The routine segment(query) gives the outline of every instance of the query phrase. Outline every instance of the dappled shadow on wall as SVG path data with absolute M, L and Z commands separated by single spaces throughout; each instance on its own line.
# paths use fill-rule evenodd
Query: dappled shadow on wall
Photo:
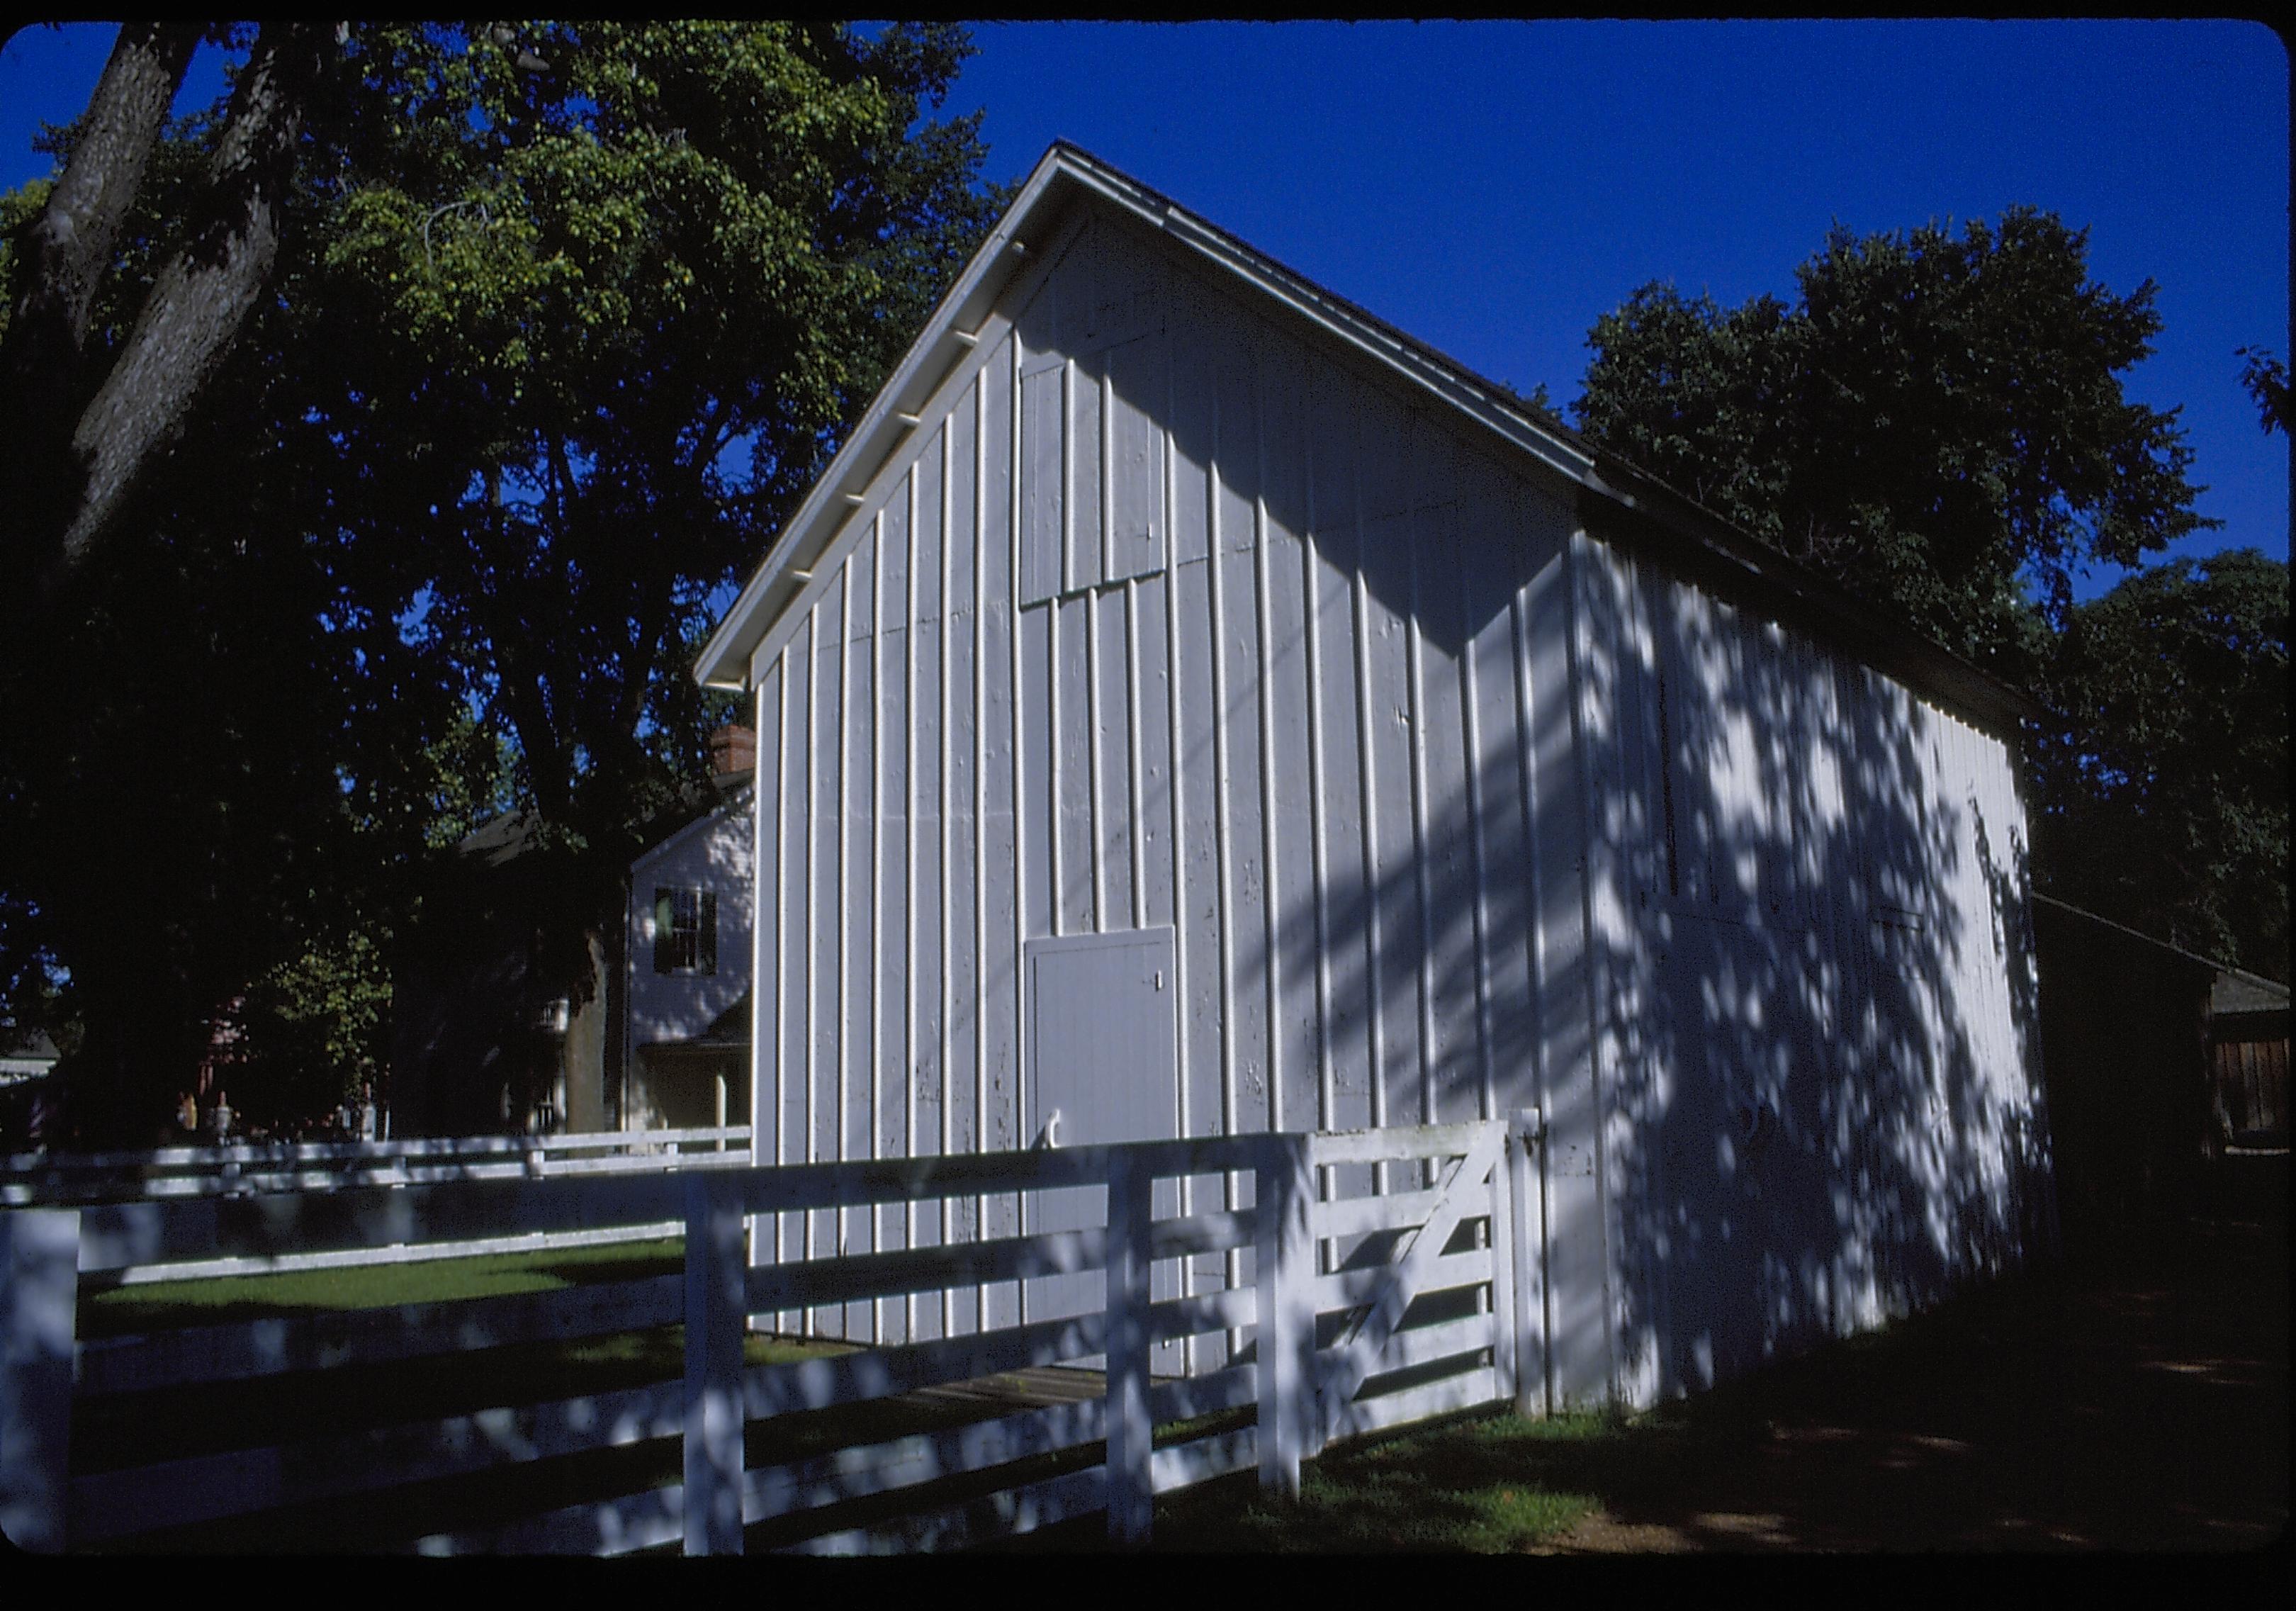
M 1593 991 L 1603 1048 L 1604 1191 L 1622 1282 L 1612 1302 L 1624 1393 L 1636 1403 L 1693 1389 L 1938 1300 L 1961 1284 L 2017 1266 L 2052 1237 L 2045 1114 L 2028 1073 L 2038 1065 L 2025 859 L 2009 765 L 1999 746 L 1874 676 L 1678 584 L 1595 564 L 1587 576 L 1583 755 L 1566 787 L 1537 785 L 1522 752 L 1538 723 L 1571 720 L 1542 690 L 1456 760 L 1467 786 L 1413 792 L 1408 740 L 1349 727 L 1342 743 L 1366 745 L 1370 796 L 1393 774 L 1409 821 L 1381 848 L 1329 845 L 1323 897 L 1281 911 L 1276 965 L 1289 979 L 1324 974 L 1337 1125 L 1369 1122 L 1365 1084 L 1384 1078 L 1387 1123 L 1461 1120 L 1540 1102 L 1539 1046 L 1553 1055 Z M 1512 655 L 1531 653 L 1525 561 L 1441 569 L 1443 629 L 1421 638 L 1422 683 L 1459 682 L 1463 655 L 1496 631 Z M 1538 910 L 1556 908 L 1534 875 L 1532 800 L 1563 801 L 1591 778 L 1592 943 L 1538 960 Z M 1601 1237 L 1593 1194 L 1551 1197 L 1550 1247 Z M 1372 569 L 1398 569 L 1379 589 L 1424 607 L 1431 588 L 1406 552 L 1365 554 Z M 1599 1330 L 1603 1316 L 1587 1295 L 1556 1294 L 1557 1324 Z M 1318 561 L 1349 575 L 1356 553 L 1344 535 L 1317 542 Z M 1558 1355 L 1601 1349 L 1593 1336 L 1554 1339 Z M 1265 947 L 1245 942 L 1241 978 L 1267 965 Z

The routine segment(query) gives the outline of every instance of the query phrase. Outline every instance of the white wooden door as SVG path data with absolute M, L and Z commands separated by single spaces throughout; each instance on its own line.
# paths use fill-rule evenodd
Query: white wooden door
M 1026 1132 L 1031 1145 L 1068 1147 L 1173 1138 L 1178 1135 L 1174 930 L 1169 926 L 1029 941 L 1025 950 L 1029 1007 Z M 1104 1304 L 1104 1275 L 1095 1272 L 1036 1278 L 1028 1284 L 1027 1308 L 1029 1320 L 1098 1311 Z M 1025 1228 L 1031 1233 L 1105 1224 L 1105 1188 L 1092 1187 L 1038 1194 Z M 1177 1182 L 1158 1182 L 1155 1199 L 1158 1217 L 1177 1213 Z M 1175 1271 L 1159 1266 L 1151 1290 L 1156 1300 L 1177 1295 Z M 1158 1351 L 1155 1369 L 1177 1372 L 1177 1349 L 1169 1345 Z

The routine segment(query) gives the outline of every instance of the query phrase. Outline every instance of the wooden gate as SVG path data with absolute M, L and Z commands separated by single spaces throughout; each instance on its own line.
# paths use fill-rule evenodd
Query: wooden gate
M 1308 1219 L 1317 1250 L 1312 1286 L 1316 1312 L 1311 1418 L 1305 1442 L 1310 1454 L 1330 1442 L 1454 1410 L 1511 1400 L 1523 1413 L 1544 1413 L 1546 1373 L 1541 1213 L 1534 1171 L 1538 1116 L 1529 1111 L 1511 1121 L 1313 1136 L 1306 1148 L 1319 1189 Z

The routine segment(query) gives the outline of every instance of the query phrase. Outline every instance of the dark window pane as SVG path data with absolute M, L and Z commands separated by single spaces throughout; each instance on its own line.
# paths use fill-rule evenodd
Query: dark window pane
M 653 943 L 653 969 L 658 974 L 669 974 L 675 966 L 676 942 L 674 937 L 674 891 L 658 887 L 654 892 Z

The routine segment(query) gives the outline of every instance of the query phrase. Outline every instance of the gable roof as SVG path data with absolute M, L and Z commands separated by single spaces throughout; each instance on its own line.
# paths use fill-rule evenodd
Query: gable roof
M 701 813 L 664 835 L 651 842 L 634 857 L 630 865 L 633 877 L 648 863 L 660 859 L 692 838 L 724 824 L 728 818 L 744 818 L 750 804 L 753 771 L 745 770 L 736 774 L 723 775 L 719 780 L 719 798 Z
M 1005 289 L 1050 242 L 1074 203 L 1088 196 L 1146 225 L 1225 284 L 1248 287 L 1263 310 L 1272 302 L 1294 323 L 1310 325 L 1431 400 L 1577 489 L 1580 518 L 1620 535 L 1641 535 L 1708 571 L 1717 570 L 1769 605 L 1828 629 L 1863 659 L 1994 727 L 2013 733 L 2018 719 L 2045 719 L 2051 713 L 2038 701 L 1944 649 L 1538 410 L 1514 393 L 1320 286 L 1078 147 L 1057 141 L 1040 160 L 703 646 L 693 674 L 705 687 L 745 689 L 750 655 L 811 580 L 811 567 L 835 540 L 874 478 L 922 422 L 919 410 L 978 344 L 978 330 Z

